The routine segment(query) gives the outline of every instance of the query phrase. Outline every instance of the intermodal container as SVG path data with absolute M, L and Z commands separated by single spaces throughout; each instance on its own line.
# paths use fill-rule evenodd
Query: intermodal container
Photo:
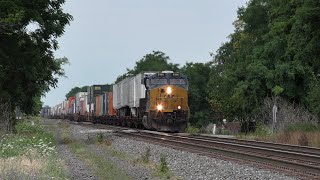
M 104 114 L 109 115 L 108 111 L 109 105 L 109 95 L 108 97 L 109 92 L 108 92 L 104 94 L 105 100 L 104 104 L 105 104 L 104 110 Z
M 107 107 L 108 111 L 108 115 L 112 116 L 115 115 L 116 115 L 116 113 L 113 107 L 113 92 L 109 92 L 108 95 L 108 109 Z
M 131 108 L 135 108 L 140 107 L 140 99 L 145 98 L 145 91 L 146 89 L 144 83 L 144 78 L 152 75 L 156 73 L 154 72 L 142 72 L 144 73 L 140 73 L 133 77 L 127 78 L 113 85 L 113 105 L 114 109 L 119 109 L 123 107 L 128 106 Z
M 99 94 L 100 102 L 100 110 L 99 115 L 103 115 L 104 107 L 104 94 L 100 95 Z
M 100 116 L 100 107 L 101 109 L 100 104 L 100 96 L 99 95 L 95 97 L 95 116 Z

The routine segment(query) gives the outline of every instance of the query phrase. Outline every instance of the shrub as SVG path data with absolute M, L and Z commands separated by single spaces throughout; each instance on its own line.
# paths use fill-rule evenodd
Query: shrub
M 254 135 L 262 137 L 265 137 L 271 135 L 271 132 L 270 128 L 269 128 L 265 125 L 261 123 L 258 123 L 255 130 Z
M 194 127 L 189 124 L 188 125 L 188 126 L 185 131 L 187 133 L 192 134 L 196 134 L 200 132 L 199 128 Z

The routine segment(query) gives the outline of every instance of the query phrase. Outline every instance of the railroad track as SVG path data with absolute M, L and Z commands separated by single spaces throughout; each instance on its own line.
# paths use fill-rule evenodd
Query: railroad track
M 234 139 L 230 139 L 235 142 L 226 142 L 227 138 L 220 141 L 209 138 L 205 138 L 202 136 L 195 136 L 191 137 L 185 136 L 166 134 L 158 134 L 146 132 L 128 133 L 130 132 L 119 132 L 120 134 L 128 137 L 132 137 L 145 140 L 149 142 L 163 145 L 177 149 L 188 151 L 211 157 L 220 157 L 228 159 L 244 161 L 270 168 L 276 170 L 286 172 L 287 174 L 300 176 L 301 178 L 312 179 L 320 179 L 320 150 L 315 148 L 305 148 L 307 152 L 304 152 L 302 147 L 279 144 L 256 142 L 246 142 L 242 140 L 238 142 Z
M 102 125 L 82 124 L 82 125 L 105 129 L 113 129 L 121 136 L 144 140 L 154 144 L 158 144 L 177 149 L 191 152 L 207 156 L 229 160 L 237 161 L 241 163 L 248 163 L 286 173 L 290 175 L 294 175 L 304 179 L 320 179 L 320 149 L 307 147 L 258 141 L 233 139 L 234 138 L 224 138 L 204 136 L 197 136 L 191 135 L 189 136 L 173 134 L 154 132 L 133 129 L 136 131 L 123 131 L 131 128 L 126 128 L 114 126 Z

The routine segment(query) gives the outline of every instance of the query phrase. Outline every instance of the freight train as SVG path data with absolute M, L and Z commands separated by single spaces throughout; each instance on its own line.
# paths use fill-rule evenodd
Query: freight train
M 133 77 L 129 77 L 111 86 L 103 85 L 95 85 L 88 87 L 87 92 L 81 92 L 46 111 L 50 112 L 49 117 L 67 119 L 75 121 L 87 121 L 95 123 L 118 125 L 137 128 L 143 128 L 153 130 L 171 132 L 182 132 L 187 126 L 189 116 L 188 97 L 188 80 L 186 76 L 180 73 L 169 71 L 164 71 L 160 72 L 142 72 Z

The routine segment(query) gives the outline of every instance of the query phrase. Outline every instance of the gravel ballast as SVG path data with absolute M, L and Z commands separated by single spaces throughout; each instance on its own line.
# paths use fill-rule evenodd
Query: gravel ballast
M 296 179 L 296 178 L 287 176 L 279 173 L 250 166 L 239 164 L 232 162 L 219 159 L 211 158 L 192 153 L 186 152 L 144 142 L 127 138 L 116 136 L 111 132 L 100 131 L 100 132 L 112 140 L 112 147 L 119 151 L 124 152 L 133 158 L 141 157 L 149 146 L 150 150 L 150 160 L 159 165 L 160 156 L 165 154 L 167 163 L 169 168 L 175 175 L 177 177 L 190 180 L 199 179 L 271 179 L 277 180 L 282 179 Z M 85 139 L 88 137 L 88 132 L 92 133 L 92 128 L 75 125 L 71 127 L 73 133 L 77 134 L 78 137 Z M 156 177 L 151 177 L 149 173 L 145 174 L 138 170 L 143 170 L 140 168 L 137 169 L 133 168 L 129 170 L 129 174 L 140 174 L 134 177 L 140 180 L 143 176 L 147 179 L 153 179 Z M 122 164 L 120 160 L 117 164 L 120 168 L 128 168 L 127 166 Z M 80 129 L 82 133 L 78 133 Z M 113 161 L 117 161 L 114 158 Z

